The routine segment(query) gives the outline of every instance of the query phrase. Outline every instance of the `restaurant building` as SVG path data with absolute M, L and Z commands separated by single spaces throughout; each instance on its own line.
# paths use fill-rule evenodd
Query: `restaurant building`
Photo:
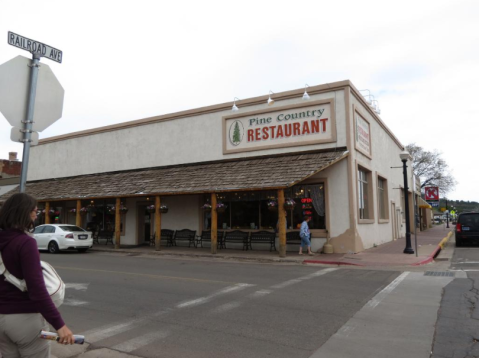
M 262 230 L 274 231 L 280 221 L 277 240 L 280 256 L 298 247 L 286 245 L 285 234 L 298 230 L 304 215 L 311 216 L 312 250 L 319 251 L 328 239 L 335 253 L 357 252 L 405 236 L 403 174 L 399 154 L 405 149 L 369 103 L 349 80 L 310 87 L 283 92 L 164 115 L 43 139 L 31 150 L 26 191 L 36 197 L 45 211 L 44 220 L 76 224 L 86 227 L 96 225 L 101 229 L 115 231 L 117 246 L 149 244 L 153 234 L 156 239 L 156 249 L 160 249 L 160 229 L 191 229 L 199 233 L 210 229 L 215 241 L 219 231 L 240 230 L 254 232 Z M 283 210 L 284 200 L 297 204 L 290 210 Z M 213 205 L 213 210 L 207 211 L 200 208 L 208 203 Z M 224 203 L 225 210 L 214 210 L 217 203 Z M 159 206 L 167 206 L 168 213 L 160 213 Z M 147 209 L 152 205 L 156 205 L 153 213 Z M 276 202 L 278 210 L 270 210 Z M 3 201 L 11 192 L 2 196 Z

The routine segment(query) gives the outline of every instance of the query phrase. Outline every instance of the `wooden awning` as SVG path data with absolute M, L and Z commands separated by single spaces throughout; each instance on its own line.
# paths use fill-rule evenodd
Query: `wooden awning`
M 349 153 L 343 148 L 339 150 L 310 153 L 216 162 L 205 164 L 197 164 L 104 173 L 28 182 L 25 191 L 40 201 L 72 200 L 83 199 L 164 195 L 170 195 L 255 190 L 266 190 L 288 188 L 330 166 L 346 157 Z M 5 200 L 14 193 L 18 192 L 18 188 L 1 196 L 0 200 Z

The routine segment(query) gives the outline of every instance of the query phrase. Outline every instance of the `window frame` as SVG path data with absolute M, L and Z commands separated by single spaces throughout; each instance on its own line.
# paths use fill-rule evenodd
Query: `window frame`
M 378 223 L 389 223 L 390 219 L 389 204 L 389 190 L 388 181 L 386 177 L 377 172 L 376 173 L 376 179 L 377 201 Z M 385 216 L 383 219 L 381 216 L 381 201 L 380 190 L 379 185 L 382 180 L 384 187 L 382 188 L 383 196 L 382 200 L 385 210 Z
M 374 209 L 374 185 L 373 174 L 372 170 L 365 165 L 357 162 L 356 167 L 356 185 L 357 197 L 356 195 L 357 203 L 357 207 L 356 211 L 358 220 L 358 224 L 371 224 L 375 222 Z M 364 172 L 366 175 L 368 205 L 367 210 L 368 218 L 361 218 L 360 211 L 360 171 Z

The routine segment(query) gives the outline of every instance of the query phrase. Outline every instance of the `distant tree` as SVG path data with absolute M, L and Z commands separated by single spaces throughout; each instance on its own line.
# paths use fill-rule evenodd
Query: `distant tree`
M 446 194 L 455 188 L 457 182 L 453 176 L 448 171 L 448 166 L 444 159 L 441 158 L 441 154 L 436 149 L 432 152 L 427 151 L 414 143 L 406 145 L 406 149 L 411 155 L 413 159 L 412 167 L 415 175 L 420 178 L 421 185 L 421 189 L 427 186 L 438 186 L 441 194 Z

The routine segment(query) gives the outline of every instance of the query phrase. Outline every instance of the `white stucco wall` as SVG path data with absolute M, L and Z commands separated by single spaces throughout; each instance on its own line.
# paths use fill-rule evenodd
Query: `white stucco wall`
M 222 116 L 233 114 L 231 110 L 189 117 L 181 118 L 101 133 L 87 135 L 39 145 L 31 148 L 28 177 L 28 181 L 114 171 L 220 160 L 225 159 L 301 151 L 346 146 L 344 91 L 338 90 L 311 96 L 311 100 L 335 99 L 337 143 L 332 143 L 263 150 L 223 155 L 222 140 Z M 234 113 L 248 112 L 256 110 L 274 110 L 279 107 L 292 104 L 303 103 L 306 107 L 309 101 L 304 101 L 300 97 L 292 99 L 276 101 L 273 107 L 268 107 L 266 103 L 247 107 L 240 107 L 240 111 Z M 44 166 L 44 158 L 56 165 Z M 98 118 L 100 124 L 102 118 Z
M 401 209 L 401 192 L 398 188 L 403 187 L 403 173 L 401 168 L 390 168 L 393 167 L 401 167 L 402 163 L 399 156 L 402 150 L 398 145 L 380 125 L 370 112 L 353 96 L 351 98 L 351 104 L 358 108 L 363 117 L 370 123 L 370 132 L 372 147 L 372 152 L 371 159 L 356 150 L 352 150 L 353 154 L 354 162 L 364 166 L 368 169 L 372 170 L 372 178 L 373 198 L 370 200 L 373 205 L 374 219 L 373 223 L 357 223 L 357 230 L 362 240 L 365 249 L 393 240 L 393 220 L 392 216 L 396 214 L 391 212 L 391 201 L 395 202 L 397 208 Z M 389 222 L 385 223 L 380 223 L 378 209 L 377 174 L 387 179 L 388 189 L 388 200 Z M 356 171 L 353 175 L 354 200 L 355 210 L 355 220 L 358 222 L 357 177 Z M 401 220 L 399 224 L 402 235 L 406 232 Z M 408 168 L 409 188 L 411 184 L 410 178 L 411 173 Z M 353 117 L 353 135 L 355 134 L 354 117 Z M 351 116 L 355 115 L 354 114 L 351 107 Z

